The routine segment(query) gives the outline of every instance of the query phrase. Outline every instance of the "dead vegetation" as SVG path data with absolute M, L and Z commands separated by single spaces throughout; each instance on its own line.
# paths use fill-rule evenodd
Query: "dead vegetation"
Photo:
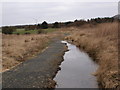
M 45 36 L 45 34 L 37 35 L 32 34 L 30 35 L 2 35 L 3 39 L 2 40 L 2 63 L 3 67 L 2 69 L 4 70 L 12 68 L 14 66 L 15 66 L 20 63 L 23 62 L 23 61 L 28 59 L 28 57 L 32 57 L 37 54 L 37 53 L 42 51 L 47 45 L 51 38 L 55 36 L 55 35 L 46 34 Z
M 79 28 L 75 28 L 75 32 L 69 36 L 64 39 L 71 41 L 75 44 L 80 48 L 83 49 L 90 54 L 90 56 L 94 58 L 94 61 L 98 63 L 99 65 L 99 67 L 95 74 L 97 77 L 98 82 L 100 87 L 109 88 L 116 88 L 120 87 L 119 84 L 118 63 L 118 23 L 116 22 L 112 23 L 105 23 L 94 26 L 96 27 Z

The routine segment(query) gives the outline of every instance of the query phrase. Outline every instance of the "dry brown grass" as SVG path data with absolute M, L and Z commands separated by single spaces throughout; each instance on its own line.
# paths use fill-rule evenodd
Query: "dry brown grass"
M 56 35 L 46 34 L 47 35 L 43 34 L 34 35 L 30 34 L 32 35 L 2 35 L 3 39 L 2 40 L 2 58 L 3 70 L 9 69 L 24 61 L 25 60 L 26 60 L 30 57 L 34 56 L 35 55 L 39 52 L 40 52 L 46 47 L 48 42 L 51 38 L 55 36 Z
M 112 23 L 108 23 L 100 24 L 96 26 L 93 28 L 83 28 L 85 29 L 78 28 L 78 30 L 74 32 L 75 33 L 65 38 L 68 40 L 70 40 L 74 43 L 79 47 L 83 49 L 90 54 L 99 65 L 99 67 L 95 74 L 97 77 L 97 78 L 99 85 L 105 88 L 116 88 L 120 87 L 118 83 L 119 82 L 118 73 L 118 23 L 116 22 Z

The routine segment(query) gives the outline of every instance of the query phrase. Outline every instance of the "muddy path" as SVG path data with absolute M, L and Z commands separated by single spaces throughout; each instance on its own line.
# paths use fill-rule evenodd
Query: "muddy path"
M 67 48 L 66 48 L 65 44 L 61 43 L 61 40 L 59 39 L 54 39 L 47 49 L 43 52 L 34 58 L 26 61 L 14 68 L 10 70 L 3 73 L 2 74 L 2 87 L 5 88 L 54 88 L 56 83 L 55 82 L 54 80 L 53 82 L 53 78 L 54 78 L 56 74 L 59 69 L 59 66 L 60 64 L 63 60 L 63 56 Z

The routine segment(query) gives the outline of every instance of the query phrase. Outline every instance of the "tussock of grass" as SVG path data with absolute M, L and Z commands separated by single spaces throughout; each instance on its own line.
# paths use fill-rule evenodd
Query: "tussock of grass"
M 118 23 L 116 22 L 112 23 L 108 23 L 100 24 L 93 28 L 88 27 L 83 29 L 80 28 L 71 35 L 65 38 L 68 40 L 73 41 L 73 43 L 77 45 L 78 47 L 83 49 L 90 54 L 99 65 L 98 71 L 97 69 L 95 76 L 96 74 L 99 85 L 105 88 L 116 88 L 120 87 L 118 81 L 119 83 L 118 72 L 118 40 Z

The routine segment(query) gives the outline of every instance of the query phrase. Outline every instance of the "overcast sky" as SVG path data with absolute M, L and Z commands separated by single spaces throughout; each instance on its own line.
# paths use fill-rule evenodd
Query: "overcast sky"
M 118 14 L 118 3 L 116 2 L 65 2 L 61 1 L 63 2 L 6 2 L 2 3 L 2 25 L 8 25 L 25 24 L 29 24 L 34 23 L 36 22 L 35 19 L 39 20 L 37 22 L 42 23 L 44 21 L 48 21 L 46 22 L 52 23 L 56 21 L 61 22 L 66 21 L 70 21 L 70 20 L 74 21 L 76 19 L 85 19 L 99 17 L 110 17 L 115 15 Z

